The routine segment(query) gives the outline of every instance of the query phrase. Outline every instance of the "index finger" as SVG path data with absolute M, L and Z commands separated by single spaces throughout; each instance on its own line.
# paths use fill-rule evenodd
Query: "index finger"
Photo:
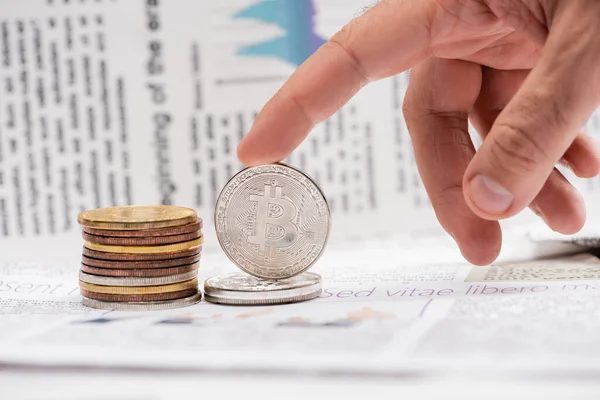
M 330 116 L 344 105 L 358 90 L 369 82 L 402 72 L 427 55 L 429 45 L 429 0 L 388 0 L 381 2 L 351 22 L 334 36 L 303 63 L 259 113 L 252 128 L 238 147 L 238 156 L 241 162 L 248 166 L 280 161 L 289 155 L 304 139 L 315 125 Z

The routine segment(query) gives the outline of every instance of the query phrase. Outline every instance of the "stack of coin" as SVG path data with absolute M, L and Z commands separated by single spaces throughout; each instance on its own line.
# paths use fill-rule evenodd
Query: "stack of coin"
M 201 293 L 198 289 L 198 269 L 203 240 L 202 221 L 193 209 L 171 206 L 120 206 L 85 211 L 79 214 L 78 221 L 83 229 L 84 246 L 79 281 L 84 304 L 89 307 L 116 310 L 150 310 L 174 308 L 193 304 L 201 300 Z
M 296 169 L 280 163 L 247 168 L 235 175 L 224 187 L 217 201 L 215 215 L 215 227 L 219 243 L 228 257 L 244 273 L 235 273 L 209 278 L 204 285 L 205 299 L 213 303 L 256 305 L 289 303 L 313 299 L 322 293 L 321 276 L 306 271 L 313 266 L 325 248 L 330 228 L 330 213 L 328 204 L 322 192 L 312 179 Z

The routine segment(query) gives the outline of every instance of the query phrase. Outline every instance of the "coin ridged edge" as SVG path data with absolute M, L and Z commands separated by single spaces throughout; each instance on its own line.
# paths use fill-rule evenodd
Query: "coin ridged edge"
M 197 294 L 185 298 L 172 300 L 151 302 L 112 302 L 90 299 L 82 296 L 82 302 L 84 306 L 92 308 L 119 311 L 146 311 L 171 309 L 185 307 L 196 304 L 202 300 L 202 293 L 198 292 Z
M 122 286 L 126 287 L 149 286 L 157 286 L 185 282 L 195 278 L 197 278 L 197 269 L 193 271 L 177 274 L 153 277 L 111 277 L 89 274 L 82 271 L 79 272 L 79 277 L 80 281 L 87 283 L 104 286 Z
M 127 269 L 105 268 L 94 267 L 82 263 L 80 270 L 90 275 L 116 278 L 119 277 L 123 278 L 127 277 L 136 278 L 141 278 L 158 277 L 181 274 L 189 272 L 198 271 L 200 264 L 199 260 L 196 262 L 169 267 L 159 268 L 142 268 L 134 269 L 136 268 Z
M 117 286 L 92 284 L 81 281 L 79 281 L 80 289 L 90 292 L 102 294 L 133 295 L 158 294 L 181 291 L 196 288 L 198 287 L 198 278 L 194 278 L 184 282 L 163 285 L 151 286 Z
M 153 229 L 133 230 L 112 230 L 90 228 L 83 226 L 83 231 L 93 235 L 103 236 L 126 237 L 133 238 L 131 237 L 146 238 L 164 236 L 171 236 L 193 232 L 198 231 L 202 231 L 203 227 L 203 220 L 199 216 L 193 223 L 177 226 Z
M 192 250 L 203 245 L 204 239 L 203 234 L 198 238 L 190 241 L 173 244 L 150 246 L 130 246 L 108 245 L 104 245 L 91 242 L 85 241 L 84 246 L 91 250 L 110 253 L 127 254 L 146 254 L 167 253 L 171 253 L 188 250 Z
M 81 296 L 96 300 L 103 301 L 124 303 L 125 302 L 138 302 L 143 303 L 159 301 L 166 301 L 175 300 L 192 296 L 200 291 L 196 288 L 173 292 L 153 294 L 111 294 L 90 292 L 82 289 L 80 291 Z
M 214 277 L 206 279 L 203 286 L 205 295 L 216 298 L 241 302 L 249 302 L 248 304 L 258 301 L 284 301 L 288 298 L 293 298 L 305 296 L 309 296 L 313 293 L 317 292 L 320 294 L 322 291 L 322 278 L 319 274 L 308 272 L 304 272 L 317 278 L 314 282 L 306 281 L 305 285 L 289 288 L 279 288 L 271 290 L 253 291 L 246 291 L 238 289 L 226 288 L 222 288 L 211 286 L 209 282 Z M 222 275 L 223 276 L 234 276 L 235 273 Z
M 256 300 L 257 298 L 268 299 L 273 299 L 286 298 L 282 294 L 286 295 L 287 291 L 287 297 L 302 296 L 315 292 L 322 291 L 322 283 L 320 282 L 314 284 L 297 288 L 293 288 L 263 291 L 245 291 L 215 288 L 204 284 L 204 293 L 213 297 L 224 298 L 232 298 L 244 300 Z
M 133 254 L 127 253 L 114 253 L 92 250 L 83 246 L 83 254 L 84 256 L 98 260 L 106 261 L 123 262 L 161 261 L 182 258 L 200 254 L 202 250 L 202 246 L 186 250 L 171 252 L 150 254 L 146 253 Z
M 260 300 L 224 298 L 215 296 L 205 293 L 204 297 L 206 301 L 216 304 L 229 305 L 243 305 L 247 306 L 250 305 L 259 306 L 264 305 L 289 304 L 311 300 L 317 298 L 323 292 L 320 288 L 317 292 L 285 298 L 260 299 Z
M 128 246 L 156 246 L 181 243 L 196 239 L 202 237 L 202 232 L 198 230 L 198 231 L 186 233 L 185 234 L 161 236 L 143 237 L 119 237 L 95 235 L 86 232 L 82 232 L 82 236 L 85 241 L 103 245 Z
M 210 280 L 218 278 L 220 279 L 233 278 L 244 274 L 243 273 L 235 272 L 226 273 L 213 276 L 206 279 L 204 283 L 204 287 L 205 291 L 210 292 L 216 291 L 228 293 L 243 293 L 248 294 L 267 293 L 271 293 L 273 294 L 290 291 L 300 291 L 322 286 L 322 276 L 316 273 L 307 271 L 300 275 L 308 276 L 312 278 L 312 281 L 306 279 L 301 282 L 302 284 L 295 283 L 298 286 L 288 288 L 282 287 L 274 289 L 258 291 L 256 290 L 247 290 L 227 288 L 217 287 L 210 284 Z M 276 281 L 278 280 L 259 278 L 257 279 Z M 280 279 L 284 281 L 295 277 Z
M 159 269 L 183 266 L 198 263 L 201 258 L 201 253 L 196 254 L 191 256 L 171 259 L 150 261 L 122 261 L 102 260 L 82 255 L 82 259 L 81 264 L 88 267 L 106 270 L 140 270 Z
M 198 217 L 196 211 L 190 208 L 177 206 L 159 206 L 137 205 L 130 205 L 128 206 L 120 206 L 100 208 L 96 209 L 83 211 L 79 213 L 77 218 L 78 222 L 81 226 L 98 229 L 115 230 L 139 230 L 163 228 L 185 225 L 196 221 Z M 154 220 L 150 218 L 145 220 L 141 219 L 136 221 L 126 221 L 124 217 L 122 221 L 118 219 L 113 220 L 108 218 L 94 217 L 94 214 L 102 214 L 101 210 L 110 215 L 110 210 L 121 209 L 155 209 L 159 208 L 170 209 L 177 209 L 182 211 L 186 211 L 188 215 L 177 218 Z
M 120 230 L 124 231 L 131 230 L 145 230 L 175 227 L 185 225 L 194 222 L 197 218 L 195 215 L 181 220 L 165 221 L 151 222 L 129 223 L 117 223 L 113 222 L 109 223 L 105 222 L 80 222 L 81 226 L 90 228 L 108 230 Z

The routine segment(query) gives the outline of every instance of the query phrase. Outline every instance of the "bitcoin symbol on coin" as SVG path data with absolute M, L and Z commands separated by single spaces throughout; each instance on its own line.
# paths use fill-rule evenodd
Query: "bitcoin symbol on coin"
M 219 243 L 231 261 L 245 272 L 256 277 L 266 279 L 283 279 L 302 274 L 315 263 L 324 249 L 329 232 L 330 222 L 329 208 L 327 202 L 319 188 L 308 176 L 289 166 L 279 163 L 246 168 L 230 179 L 221 192 L 215 205 L 215 228 Z
M 288 247 L 294 244 L 298 240 L 299 228 L 292 222 L 298 212 L 294 203 L 282 196 L 282 187 L 274 185 L 275 181 L 264 185 L 264 193 L 261 195 L 250 195 L 250 201 L 257 202 L 257 212 L 255 234 L 247 238 L 248 243 L 258 246 L 260 256 L 271 258 L 275 258 L 277 249 Z

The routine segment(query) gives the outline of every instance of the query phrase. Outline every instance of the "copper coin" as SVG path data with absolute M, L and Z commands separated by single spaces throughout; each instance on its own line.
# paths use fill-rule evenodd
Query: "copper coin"
M 83 249 L 83 255 L 100 260 L 121 261 L 148 261 L 167 260 L 191 256 L 199 254 L 202 249 L 202 245 L 198 248 L 173 252 L 144 254 L 142 253 L 138 254 L 116 253 L 103 252 L 89 249 L 84 246 Z
M 166 260 L 146 261 L 119 261 L 101 260 L 84 256 L 82 256 L 82 264 L 91 267 L 106 269 L 118 269 L 122 270 L 137 269 L 163 269 L 165 268 L 183 266 L 189 264 L 196 263 L 201 258 L 199 253 L 192 256 Z
M 135 237 L 143 237 L 143 238 L 179 235 L 195 232 L 201 230 L 203 227 L 203 222 L 201 218 L 199 218 L 193 223 L 180 226 L 163 228 L 142 230 L 130 230 L 126 231 L 120 230 L 107 230 L 84 227 L 83 231 L 89 234 L 93 235 L 115 237 L 126 237 L 130 238 Z
M 83 290 L 80 290 L 81 295 L 87 298 L 101 301 L 122 302 L 144 302 L 159 301 L 172 300 L 191 296 L 197 293 L 198 289 L 190 289 L 173 292 L 153 294 L 130 295 L 110 294 L 97 293 Z
M 84 264 L 81 265 L 81 271 L 91 274 L 100 276 L 119 277 L 156 277 L 174 275 L 195 271 L 199 268 L 199 262 L 197 262 L 192 264 L 167 268 L 141 269 L 112 269 L 92 267 Z
M 200 302 L 203 294 L 199 292 L 191 296 L 179 299 L 164 301 L 140 302 L 108 302 L 90 299 L 85 297 L 82 298 L 83 305 L 88 307 L 100 309 L 120 311 L 141 311 L 164 310 L 189 306 Z
M 178 235 L 163 236 L 157 237 L 137 237 L 133 238 L 123 237 L 114 237 L 94 235 L 88 233 L 84 231 L 82 235 L 85 240 L 91 242 L 108 245 L 133 246 L 149 246 L 156 245 L 171 244 L 190 241 L 198 238 L 202 235 L 200 231 Z

